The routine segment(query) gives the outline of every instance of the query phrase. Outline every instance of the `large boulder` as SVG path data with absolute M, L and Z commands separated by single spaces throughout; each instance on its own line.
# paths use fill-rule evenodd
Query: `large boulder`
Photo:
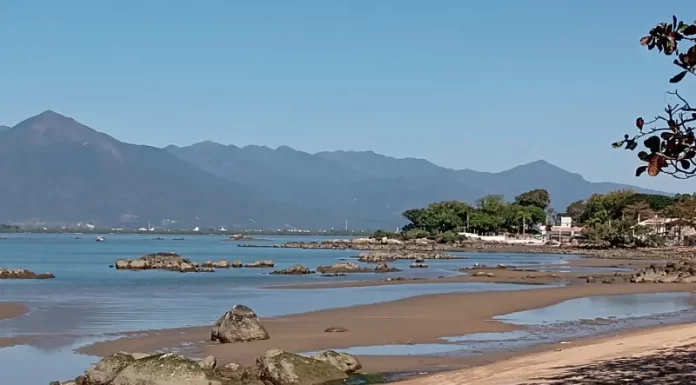
M 221 385 L 220 381 L 211 378 L 208 374 L 198 363 L 182 356 L 169 353 L 165 354 L 159 354 L 136 360 L 119 372 L 110 384 L 113 385 Z
M 317 360 L 329 363 L 343 372 L 347 374 L 351 374 L 362 368 L 362 366 L 355 356 L 348 353 L 341 353 L 331 350 L 326 350 L 312 357 Z
M 268 385 L 314 385 L 347 378 L 346 373 L 329 363 L 312 358 L 282 351 L 283 350 L 273 349 L 264 353 L 264 355 L 258 358 L 256 363 L 259 370 L 259 378 Z
M 211 334 L 211 341 L 217 341 L 221 343 L 228 343 L 245 342 L 257 340 L 265 340 L 270 338 L 267 332 L 260 322 L 253 310 L 246 306 L 237 304 L 231 310 L 225 313 L 216 323 L 212 329 Z
M 85 372 L 84 378 L 87 385 L 107 385 L 111 383 L 122 370 L 137 360 L 130 354 L 120 352 L 102 358 L 99 362 Z
M 300 264 L 297 264 L 290 267 L 290 268 L 278 270 L 271 272 L 271 274 L 286 275 L 297 275 L 314 274 L 315 272 L 304 266 Z

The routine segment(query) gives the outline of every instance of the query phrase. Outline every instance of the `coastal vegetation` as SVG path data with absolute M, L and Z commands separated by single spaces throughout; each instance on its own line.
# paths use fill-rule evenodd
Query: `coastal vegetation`
M 473 205 L 460 201 L 435 202 L 426 207 L 406 210 L 402 216 L 409 222 L 397 234 L 379 230 L 373 234 L 374 238 L 394 238 L 404 240 L 428 238 L 443 244 L 466 240 L 467 234 L 536 234 L 557 224 L 562 216 L 570 217 L 574 226 L 583 227 L 583 241 L 594 246 L 660 246 L 670 241 L 663 233 L 667 232 L 675 235 L 678 242 L 691 243 L 691 238 L 683 236 L 683 229 L 696 227 L 696 194 L 678 194 L 672 196 L 638 193 L 632 190 L 617 190 L 602 194 L 594 194 L 586 199 L 570 203 L 564 212 L 555 212 L 551 207 L 551 197 L 545 189 L 535 189 L 517 196 L 512 202 L 506 202 L 500 195 L 491 195 L 481 198 Z M 645 220 L 656 218 L 655 224 L 646 224 Z M 665 225 L 666 231 L 656 228 Z

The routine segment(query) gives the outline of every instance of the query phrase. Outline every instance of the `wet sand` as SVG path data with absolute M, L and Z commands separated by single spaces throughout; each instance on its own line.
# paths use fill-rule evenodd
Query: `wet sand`
M 486 365 L 413 379 L 399 383 L 403 385 L 458 385 L 462 384 L 491 385 L 530 384 L 578 385 L 587 384 L 668 384 L 695 383 L 696 375 L 693 370 L 693 362 L 696 357 L 696 324 L 681 325 L 649 329 L 577 346 L 566 347 L 545 352 L 526 355 Z
M 0 303 L 0 320 L 18 317 L 25 314 L 29 312 L 29 307 L 23 304 L 19 303 Z
M 215 344 L 208 342 L 211 326 L 134 333 L 130 336 L 85 347 L 80 352 L 101 356 L 120 351 L 139 352 L 150 352 L 162 349 L 179 348 L 188 344 L 185 354 L 194 356 L 215 355 L 220 363 L 235 362 L 244 365 L 250 364 L 265 351 L 274 347 L 293 352 L 307 352 L 325 349 L 388 344 L 436 343 L 440 337 L 460 335 L 481 332 L 515 331 L 519 327 L 491 320 L 494 316 L 548 306 L 570 299 L 593 296 L 642 293 L 695 291 L 696 284 L 582 284 L 557 288 L 553 287 L 519 291 L 454 293 L 420 296 L 392 302 L 335 309 L 261 320 L 271 336 L 270 340 L 236 344 Z M 432 369 L 456 358 L 436 357 L 378 357 L 362 356 L 366 371 L 383 371 Z M 349 332 L 341 333 L 324 333 L 327 327 L 345 327 Z

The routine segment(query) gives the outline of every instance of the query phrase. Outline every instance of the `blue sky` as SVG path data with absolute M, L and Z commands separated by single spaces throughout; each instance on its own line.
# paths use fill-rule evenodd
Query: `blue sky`
M 696 3 L 691 0 L 674 0 L 660 5 L 652 0 L 614 1 L 490 0 L 481 2 L 452 0 L 256 1 L 209 0 L 202 2 L 168 0 L 68 1 L 0 0 L 0 124 L 12 124 L 46 109 L 56 110 L 123 141 L 160 146 L 212 140 L 227 144 L 286 145 L 309 152 L 325 150 L 370 150 L 397 157 L 423 157 L 446 167 L 496 171 L 542 158 L 594 181 L 618 181 L 671 191 L 696 191 L 696 182 L 632 176 L 638 161 L 632 154 L 611 149 L 609 144 L 631 130 L 636 116 L 653 117 L 663 106 L 671 86 L 666 79 L 676 72 L 669 59 L 646 51 L 637 42 L 657 22 L 670 19 L 673 13 L 696 19 Z M 680 87 L 686 95 L 696 83 L 692 81 Z

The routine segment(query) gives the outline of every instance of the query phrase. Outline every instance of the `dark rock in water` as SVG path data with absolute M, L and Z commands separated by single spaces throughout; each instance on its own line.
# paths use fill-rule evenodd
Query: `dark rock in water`
M 325 332 L 330 333 L 338 333 L 347 332 L 348 330 L 342 327 L 330 327 L 326 329 L 325 328 Z
M 299 264 L 297 264 L 287 269 L 278 270 L 271 272 L 271 274 L 284 275 L 295 275 L 314 274 L 315 272 L 304 266 Z
M 347 275 L 344 273 L 325 273 L 320 275 L 323 277 L 344 277 Z
M 269 260 L 265 260 L 261 261 L 256 261 L 249 264 L 247 264 L 243 267 L 252 268 L 270 268 L 274 267 L 274 262 Z
M 259 370 L 259 377 L 266 385 L 301 385 L 320 384 L 335 380 L 339 380 L 347 378 L 346 373 L 329 363 L 312 358 L 282 351 L 277 349 L 266 351 L 263 356 L 259 357 L 256 362 Z
M 258 340 L 266 340 L 270 338 L 267 332 L 252 309 L 243 305 L 235 305 L 232 309 L 224 314 L 215 324 L 211 332 L 211 341 L 217 341 L 221 343 L 231 343 L 244 342 Z
M 27 269 L 12 269 L 0 268 L 0 279 L 51 279 L 56 277 L 51 273 L 41 273 L 37 274 Z
M 328 266 L 318 266 L 317 271 L 323 274 L 344 273 L 360 273 L 373 272 L 373 270 L 368 268 L 363 267 L 353 262 L 343 262 Z
M 425 263 L 419 263 L 415 262 L 410 265 L 410 268 L 428 268 L 428 265 Z

